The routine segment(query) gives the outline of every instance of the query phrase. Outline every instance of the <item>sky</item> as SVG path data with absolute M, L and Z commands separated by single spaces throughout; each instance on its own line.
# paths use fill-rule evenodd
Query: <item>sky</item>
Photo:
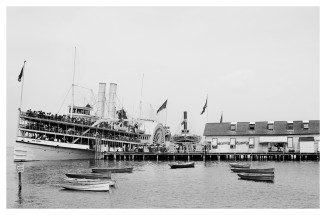
M 188 127 L 191 132 L 202 136 L 206 122 L 218 122 L 223 111 L 223 122 L 239 122 L 291 120 L 316 120 L 320 119 L 319 24 L 319 7 L 82 7 L 7 7 L 7 50 L 6 54 L 7 58 L 7 117 L 8 135 L 15 137 L 17 112 L 20 103 L 21 83 L 17 79 L 25 59 L 26 61 L 22 109 L 42 110 L 53 113 L 66 113 L 71 99 L 71 91 L 74 69 L 74 52 L 76 46 L 75 76 L 76 92 L 75 103 L 82 105 L 94 102 L 100 82 L 107 83 L 106 94 L 108 99 L 109 83 L 117 83 L 118 106 L 124 108 L 129 115 L 139 117 L 139 104 L 142 99 L 142 117 L 155 117 L 158 121 L 171 127 L 172 134 L 180 133 L 183 111 L 188 111 Z M 168 99 L 167 108 L 156 115 L 155 111 Z M 208 96 L 208 106 L 204 114 L 200 114 Z

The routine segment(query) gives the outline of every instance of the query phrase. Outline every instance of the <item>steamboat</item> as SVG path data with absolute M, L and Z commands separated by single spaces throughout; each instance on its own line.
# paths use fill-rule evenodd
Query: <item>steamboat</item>
M 110 83 L 108 110 L 105 109 L 106 99 L 105 95 L 106 87 L 106 83 L 99 83 L 98 97 L 96 105 L 97 109 L 93 114 L 93 107 L 88 104 L 85 106 L 77 106 L 72 102 L 66 115 L 60 115 L 31 110 L 23 111 L 19 108 L 18 111 L 18 118 L 17 135 L 14 150 L 14 161 L 54 160 L 87 159 L 103 159 L 104 156 L 101 157 L 104 153 L 122 151 L 131 151 L 136 148 L 146 150 L 147 145 L 156 144 L 164 145 L 166 136 L 170 132 L 162 124 L 154 120 L 140 119 L 129 119 L 126 112 L 123 108 L 117 111 L 115 103 L 117 84 Z M 103 117 L 106 110 L 109 117 Z
M 182 132 L 181 130 L 181 134 L 177 134 L 173 135 L 172 140 L 172 142 L 180 147 L 184 147 L 190 151 L 192 151 L 192 150 L 195 146 L 197 144 L 201 141 L 201 136 L 194 134 L 189 133 L 189 131 L 187 127 L 187 111 L 184 111 L 184 115 L 183 113 L 184 118 L 181 124 L 182 125 L 184 126 Z

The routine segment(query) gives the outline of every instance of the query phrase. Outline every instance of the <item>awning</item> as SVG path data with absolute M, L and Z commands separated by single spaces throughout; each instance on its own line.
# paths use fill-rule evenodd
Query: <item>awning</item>
M 314 141 L 314 137 L 299 137 L 299 142 L 312 141 Z
M 287 141 L 287 136 L 271 136 L 269 137 L 260 137 L 260 141 L 261 143 L 266 142 L 282 142 L 286 143 Z

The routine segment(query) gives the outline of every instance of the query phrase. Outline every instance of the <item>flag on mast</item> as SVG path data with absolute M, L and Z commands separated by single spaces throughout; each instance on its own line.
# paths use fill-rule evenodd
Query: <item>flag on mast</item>
M 157 111 L 157 113 L 166 108 L 167 102 L 169 100 L 166 100 Z
M 224 122 L 223 121 L 223 113 L 222 111 L 220 119 L 220 123 Z
M 21 82 L 21 78 L 22 78 L 25 64 L 26 61 L 24 61 L 24 64 L 18 77 L 18 81 Z
M 187 119 L 184 119 L 181 124 L 182 126 L 186 121 L 187 123 Z
M 206 98 L 206 102 L 201 113 L 201 116 L 205 111 L 205 110 L 207 107 L 207 99 L 209 98 Z

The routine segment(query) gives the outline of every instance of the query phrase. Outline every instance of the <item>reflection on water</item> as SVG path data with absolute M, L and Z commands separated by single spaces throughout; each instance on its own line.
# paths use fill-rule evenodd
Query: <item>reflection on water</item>
M 76 160 L 78 161 L 49 161 L 27 162 L 19 184 L 18 175 L 15 169 L 15 165 L 12 161 L 8 161 L 7 182 L 7 208 L 14 208 L 319 208 L 319 162 L 277 162 L 271 161 L 251 162 L 251 167 L 266 168 L 275 167 L 275 178 L 274 183 L 261 182 L 242 180 L 234 173 L 230 169 L 228 162 L 195 162 L 195 168 L 177 169 L 170 169 L 167 162 L 133 161 Z M 72 173 L 90 172 L 92 167 L 124 167 L 133 165 L 134 171 L 130 174 L 112 174 L 112 179 L 117 180 L 117 187 L 109 192 L 81 192 L 62 189 L 59 185 L 64 182 L 65 174 Z M 20 182 L 22 186 L 22 190 L 18 189 Z
M 22 186 L 21 179 L 19 176 L 18 184 L 19 182 L 18 187 L 18 198 L 17 202 L 20 206 L 23 202 L 22 193 Z

